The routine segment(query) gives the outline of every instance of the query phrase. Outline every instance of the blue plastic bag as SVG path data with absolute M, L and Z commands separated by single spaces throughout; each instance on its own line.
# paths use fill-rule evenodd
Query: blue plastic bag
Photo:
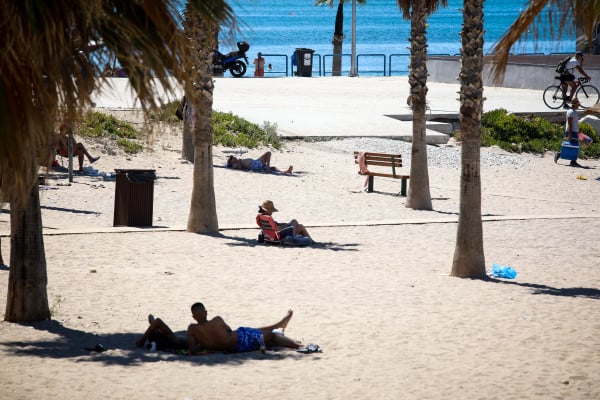
M 493 265 L 492 272 L 492 276 L 495 277 L 510 279 L 514 279 L 517 275 L 517 273 L 512 267 L 508 266 L 503 266 L 499 264 L 495 263 Z

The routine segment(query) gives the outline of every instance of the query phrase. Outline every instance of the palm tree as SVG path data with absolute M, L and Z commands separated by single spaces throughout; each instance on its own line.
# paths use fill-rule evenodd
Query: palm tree
M 50 318 L 46 290 L 47 278 L 37 180 L 37 165 L 49 165 L 50 138 L 59 118 L 71 123 L 90 102 L 90 95 L 96 84 L 94 76 L 101 76 L 101 66 L 90 62 L 91 43 L 103 43 L 96 51 L 98 59 L 106 59 L 113 54 L 128 73 L 131 87 L 135 90 L 145 111 L 158 106 L 153 78 L 166 90 L 173 90 L 171 75 L 179 82 L 187 82 L 186 72 L 191 64 L 175 0 L 158 0 L 151 2 L 128 0 L 83 0 L 67 2 L 24 2 L 20 0 L 6 0 L 0 8 L 0 35 L 3 39 L 0 61 L 0 179 L 3 193 L 8 194 L 11 205 L 11 245 L 9 281 L 5 321 L 36 321 Z M 217 21 L 233 17 L 223 0 L 189 0 L 202 16 Z
M 344 3 L 351 0 L 338 0 L 338 6 L 336 16 L 334 33 L 332 42 L 333 46 L 332 76 L 341 76 L 342 68 L 343 41 L 345 37 L 343 30 L 343 15 Z M 334 4 L 334 0 L 316 0 L 315 5 L 327 5 L 332 8 Z M 365 4 L 367 0 L 357 0 L 358 4 Z
M 483 14 L 483 0 L 464 0 L 463 11 L 463 25 L 461 33 L 462 43 L 461 53 L 460 92 L 460 117 L 462 144 L 461 163 L 460 198 L 460 208 L 457 232 L 457 238 L 451 273 L 452 276 L 467 278 L 486 278 L 481 211 L 480 143 L 481 135 L 480 129 L 483 100 L 483 82 L 482 78 L 483 62 L 484 29 Z
M 189 39 L 190 53 L 194 55 L 193 67 L 190 72 L 191 76 L 190 84 L 186 88 L 186 97 L 188 104 L 190 116 L 187 120 L 193 133 L 194 155 L 193 186 L 191 202 L 187 228 L 188 232 L 203 233 L 218 233 L 218 224 L 214 186 L 214 181 L 212 147 L 212 117 L 213 95 L 214 86 L 212 76 L 212 56 L 218 40 L 218 24 L 204 18 L 193 9 L 187 7 L 185 13 L 185 20 L 184 24 L 186 35 Z
M 181 158 L 186 161 L 193 162 L 194 160 L 194 142 L 193 138 L 194 134 L 193 129 L 193 121 L 191 117 L 190 119 L 191 114 L 189 110 L 189 104 L 186 97 L 182 100 L 183 129 L 182 136 L 182 143 Z
M 426 123 L 427 68 L 426 62 L 427 54 L 426 21 L 426 16 L 434 12 L 441 6 L 447 6 L 447 0 L 398 0 L 398 4 L 403 13 L 403 17 L 411 20 L 411 57 L 409 79 L 411 90 L 408 102 L 413 112 L 413 133 L 411 155 L 411 167 L 410 174 L 411 178 L 405 206 L 409 208 L 425 210 L 432 210 L 432 205 L 429 184 L 427 154 L 426 131 Z
M 537 39 L 540 35 L 540 31 L 544 34 L 548 34 L 552 37 L 559 37 L 564 33 L 574 33 L 577 27 L 582 27 L 587 40 L 586 50 L 591 49 L 590 40 L 593 36 L 595 25 L 600 22 L 600 0 L 531 0 L 529 5 L 517 18 L 498 42 L 493 49 L 495 63 L 494 68 L 494 78 L 496 82 L 501 82 L 505 71 L 511 48 L 525 34 L 533 27 L 533 36 Z M 544 8 L 547 12 L 547 19 L 542 19 Z

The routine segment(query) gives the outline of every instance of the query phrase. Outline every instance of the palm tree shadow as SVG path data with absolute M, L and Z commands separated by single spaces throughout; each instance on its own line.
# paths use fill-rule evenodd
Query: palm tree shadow
M 235 236 L 231 236 L 220 233 L 215 236 L 234 241 L 226 244 L 229 246 L 234 247 L 244 246 L 255 247 L 257 246 L 264 247 L 275 247 L 285 249 L 292 248 L 296 248 L 299 246 L 280 245 L 259 243 L 257 239 Z M 324 242 L 319 242 L 305 246 L 301 246 L 310 249 L 315 249 L 337 251 L 358 251 L 358 243 L 346 243 Z
M 510 285 L 517 285 L 522 287 L 531 288 L 533 295 L 547 295 L 578 298 L 586 298 L 600 300 L 600 289 L 594 288 L 577 287 L 567 288 L 557 288 L 545 285 L 523 282 L 508 281 L 490 278 L 490 281 Z
M 38 341 L 0 341 L 0 345 L 5 347 L 4 352 L 10 352 L 17 356 L 37 358 L 66 359 L 75 359 L 79 362 L 101 363 L 105 365 L 137 366 L 150 362 L 175 361 L 201 365 L 220 365 L 224 364 L 241 365 L 247 360 L 266 359 L 274 360 L 286 357 L 302 357 L 299 353 L 274 349 L 264 354 L 257 352 L 241 353 L 237 354 L 217 352 L 192 357 L 174 352 L 166 351 L 151 352 L 144 348 L 136 348 L 135 341 L 142 334 L 128 333 L 119 333 L 99 334 L 87 332 L 67 327 L 54 320 L 50 320 L 21 325 L 52 334 L 57 338 Z M 106 350 L 100 352 L 92 350 L 99 344 Z
M 84 210 L 71 209 L 67 208 L 51 206 L 47 206 L 41 205 L 40 208 L 43 209 L 62 212 L 67 212 L 77 214 L 83 214 L 98 215 L 102 214 L 100 212 Z

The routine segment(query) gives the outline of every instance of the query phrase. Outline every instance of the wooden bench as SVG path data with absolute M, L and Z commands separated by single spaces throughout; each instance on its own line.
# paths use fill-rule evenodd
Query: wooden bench
M 354 157 L 355 163 L 359 165 L 359 154 L 363 153 L 364 155 L 365 166 L 366 166 L 369 172 L 364 173 L 359 170 L 359 174 L 368 176 L 368 183 L 367 192 L 373 192 L 373 182 L 375 176 L 383 177 L 387 177 L 395 179 L 401 179 L 401 189 L 400 196 L 406 196 L 407 188 L 407 180 L 409 179 L 409 175 L 399 175 L 395 170 L 402 167 L 402 158 L 400 154 L 393 154 L 369 152 L 364 152 L 354 151 Z M 391 167 L 392 173 L 387 173 L 372 171 L 371 166 Z

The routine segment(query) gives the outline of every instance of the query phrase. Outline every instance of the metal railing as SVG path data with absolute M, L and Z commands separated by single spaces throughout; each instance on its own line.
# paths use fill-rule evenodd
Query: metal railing
M 288 76 L 289 64 L 289 59 L 287 55 L 283 54 L 260 54 L 265 59 L 264 76 L 274 76 L 281 75 Z M 285 69 L 276 69 L 275 68 L 282 64 L 285 64 Z M 271 61 L 274 57 L 278 62 L 273 62 Z M 269 61 L 266 60 L 269 59 Z
M 387 55 L 383 54 L 357 54 L 357 70 L 359 74 L 391 76 L 394 75 L 405 75 L 409 73 L 410 59 L 410 53 L 396 53 Z M 262 54 L 265 59 L 265 76 L 293 76 L 297 74 L 297 64 L 293 64 L 290 60 L 291 56 L 284 54 Z M 352 55 L 347 53 L 339 54 L 328 54 L 322 55 L 317 53 L 313 53 L 312 71 L 314 76 L 332 76 L 333 58 L 338 55 L 343 59 L 341 75 L 348 75 L 350 67 L 351 59 Z M 453 56 L 448 54 L 428 54 L 427 57 L 442 56 Z M 520 55 L 541 55 L 544 53 L 521 53 Z M 569 54 L 571 53 L 552 53 L 549 55 L 556 55 Z M 460 56 L 459 54 L 455 54 L 454 56 Z
M 347 54 L 343 53 L 341 54 L 327 54 L 323 56 L 323 67 L 322 65 L 323 72 L 323 76 L 327 76 L 327 60 L 331 59 L 330 63 L 331 67 L 329 70 L 329 75 L 332 75 L 333 71 L 333 58 L 337 56 L 341 57 L 342 61 L 347 58 L 348 60 L 347 65 L 349 66 L 351 61 L 351 54 Z M 342 71 L 349 71 L 349 67 L 345 68 L 344 70 L 342 66 Z M 343 67 L 344 63 L 342 63 Z

